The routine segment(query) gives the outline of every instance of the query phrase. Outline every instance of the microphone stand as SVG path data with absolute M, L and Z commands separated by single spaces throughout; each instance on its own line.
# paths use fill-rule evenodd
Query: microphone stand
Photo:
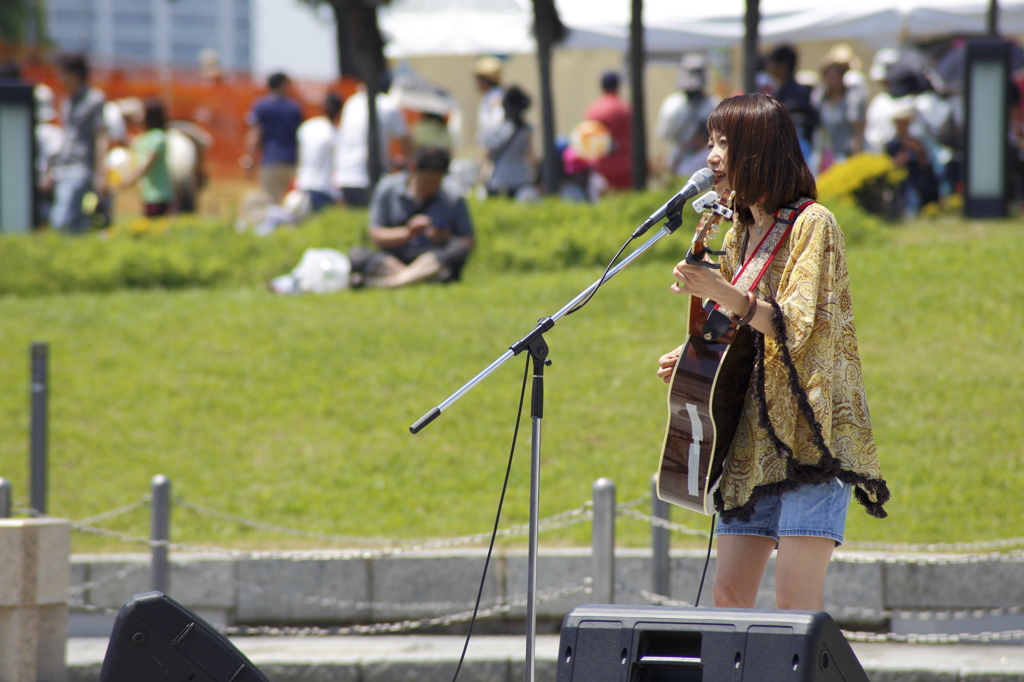
M 550 317 L 543 317 L 531 332 L 514 344 L 502 355 L 440 404 L 426 413 L 410 427 L 410 432 L 416 434 L 436 419 L 443 412 L 512 357 L 528 349 L 533 362 L 533 375 L 531 409 L 532 430 L 531 447 L 530 503 L 528 566 L 525 681 L 535 682 L 535 651 L 537 583 L 536 579 L 538 555 L 541 431 L 544 403 L 543 379 L 545 366 L 550 366 L 549 349 L 543 335 L 553 327 L 557 321 L 588 300 L 600 286 L 611 279 L 663 238 L 675 232 L 682 222 L 680 210 L 668 215 L 665 225 L 659 231 Z

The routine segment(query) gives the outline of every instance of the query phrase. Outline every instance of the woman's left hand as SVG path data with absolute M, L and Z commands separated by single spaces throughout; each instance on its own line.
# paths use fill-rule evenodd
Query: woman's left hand
M 672 291 L 677 294 L 687 294 L 704 298 L 710 298 L 717 301 L 717 296 L 721 294 L 725 288 L 731 286 L 718 269 L 688 263 L 684 260 L 679 262 L 673 270 L 673 275 L 676 280 L 671 287 Z

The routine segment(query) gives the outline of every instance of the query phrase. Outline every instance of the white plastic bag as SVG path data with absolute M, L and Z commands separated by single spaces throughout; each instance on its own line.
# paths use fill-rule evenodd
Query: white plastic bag
M 324 249 L 306 249 L 298 265 L 287 275 L 275 278 L 270 284 L 272 291 L 283 294 L 320 293 L 330 293 L 348 288 L 351 269 L 351 263 L 346 255 L 336 250 L 323 248 Z

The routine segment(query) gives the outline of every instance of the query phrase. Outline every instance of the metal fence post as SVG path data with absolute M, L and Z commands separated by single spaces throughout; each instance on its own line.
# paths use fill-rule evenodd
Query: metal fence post
M 30 503 L 32 508 L 45 514 L 47 508 L 47 456 L 48 380 L 48 344 L 39 342 L 31 344 L 31 395 L 30 418 Z
M 0 518 L 10 518 L 11 514 L 12 489 L 10 483 L 7 479 L 0 477 Z
M 651 529 L 652 543 L 652 591 L 656 594 L 670 597 L 670 535 L 668 529 L 652 523 Z M 651 517 L 665 521 L 670 521 L 670 504 L 658 498 L 657 491 L 658 476 L 656 473 L 652 478 L 652 494 Z
M 599 603 L 614 603 L 615 579 L 615 525 L 616 513 L 615 486 L 613 481 L 602 477 L 595 481 L 593 488 L 592 555 L 593 565 L 593 584 L 592 588 L 595 601 Z
M 151 557 L 152 589 L 168 594 L 169 586 L 169 552 L 167 544 L 170 539 L 170 503 L 171 481 L 163 474 L 155 476 L 152 480 L 151 525 Z

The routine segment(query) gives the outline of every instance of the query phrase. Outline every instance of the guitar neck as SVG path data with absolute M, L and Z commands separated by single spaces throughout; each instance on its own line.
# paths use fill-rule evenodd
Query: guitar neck
M 704 309 L 701 297 L 690 295 L 690 301 L 688 326 L 690 335 L 701 336 L 703 326 L 707 319 L 707 313 Z
M 690 250 L 693 258 L 699 260 L 703 259 L 706 247 L 703 241 L 699 240 L 696 240 L 692 242 Z

